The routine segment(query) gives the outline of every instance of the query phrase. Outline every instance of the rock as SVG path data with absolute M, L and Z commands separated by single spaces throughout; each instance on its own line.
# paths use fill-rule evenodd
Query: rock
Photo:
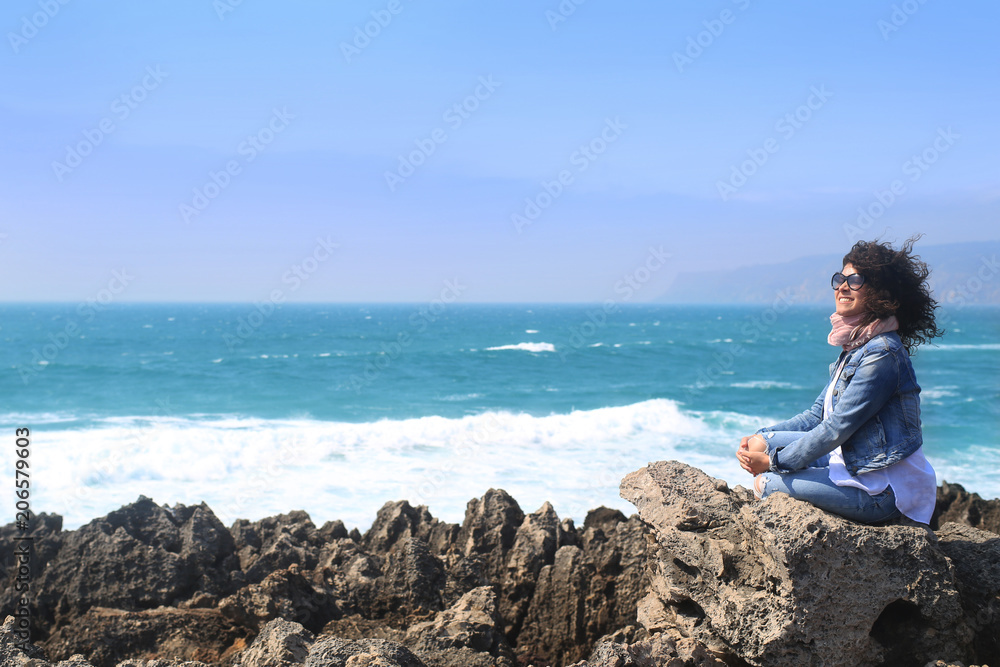
M 950 558 L 955 569 L 958 587 L 962 597 L 962 606 L 969 623 L 975 633 L 973 648 L 977 659 L 987 664 L 1000 665 L 1000 538 L 996 534 L 955 523 L 946 523 L 938 530 L 939 548 Z
M 298 623 L 312 631 L 318 631 L 330 620 L 341 615 L 335 601 L 323 590 L 317 590 L 300 572 L 298 566 L 294 564 L 287 568 L 270 574 L 262 582 L 249 585 L 219 602 L 218 610 L 234 623 L 257 631 L 269 622 L 279 618 Z
M 401 645 L 391 641 L 379 639 L 350 640 L 336 637 L 319 638 L 313 645 L 305 662 L 305 667 L 428 667 L 411 652 Z
M 661 629 L 670 640 L 695 639 L 725 658 L 767 666 L 810 665 L 821 655 L 826 665 L 920 664 L 925 657 L 947 657 L 967 662 L 974 658 L 974 631 L 962 609 L 956 571 L 930 531 L 904 526 L 873 527 L 854 523 L 782 494 L 774 494 L 761 503 L 752 502 L 752 494 L 738 486 L 735 490 L 689 466 L 674 461 L 654 463 L 626 476 L 621 485 L 622 496 L 635 504 L 643 521 L 653 529 L 660 550 L 652 560 L 651 591 L 643 603 L 642 619 L 651 633 Z
M 324 546 L 319 555 L 317 565 L 312 577 L 313 584 L 327 590 L 343 614 L 360 614 L 363 610 L 367 615 L 375 605 L 379 594 L 379 579 L 382 575 L 382 560 L 368 554 L 357 541 L 347 538 L 340 538 Z
M 937 491 L 937 499 L 935 511 L 931 521 L 931 527 L 936 530 L 938 526 L 948 522 L 955 522 L 1000 535 L 1000 499 L 985 500 L 975 493 L 970 494 L 961 485 L 942 482 Z
M 403 627 L 396 627 L 390 623 L 394 622 L 386 619 L 367 619 L 357 614 L 353 614 L 329 622 L 321 631 L 320 636 L 333 636 L 351 640 L 366 639 L 383 639 L 390 640 L 396 643 L 402 644 L 406 637 L 406 628 L 404 622 Z M 422 623 L 422 619 L 407 619 Z M 397 618 L 396 623 L 400 624 Z
M 55 633 L 44 643 L 44 650 L 53 660 L 65 660 L 76 654 L 82 654 L 96 667 L 113 667 L 121 661 L 129 658 L 154 656 L 171 660 L 219 663 L 245 636 L 245 631 L 235 627 L 215 609 L 199 609 L 181 610 L 167 607 L 141 611 L 127 611 L 94 607 Z
M 690 638 L 672 639 L 662 634 L 656 634 L 649 638 L 627 644 L 611 642 L 601 642 L 585 663 L 580 663 L 581 667 L 728 667 L 726 663 L 707 650 L 702 644 Z
M 37 619 L 43 633 L 67 624 L 94 606 L 134 610 L 147 609 L 165 605 L 176 605 L 189 598 L 197 591 L 213 594 L 229 592 L 230 570 L 236 567 L 230 535 L 206 505 L 169 508 L 159 506 L 142 495 L 137 501 L 73 531 L 62 533 L 62 544 L 55 556 L 44 567 L 35 582 Z
M 637 515 L 626 519 L 618 512 L 610 516 L 603 513 L 607 508 L 600 508 L 588 514 L 579 541 L 593 569 L 590 582 L 590 593 L 586 599 L 588 619 L 592 621 L 592 628 L 587 631 L 591 642 L 605 633 L 636 623 L 637 605 L 649 589 L 649 579 L 646 566 L 647 554 L 654 542 L 650 531 Z
M 326 540 L 326 535 L 318 531 L 306 512 L 297 510 L 285 514 L 269 517 L 253 522 L 242 519 L 235 521 L 230 529 L 240 563 L 240 568 L 245 574 L 245 582 L 251 584 L 260 582 L 271 573 L 288 567 L 294 564 L 307 571 L 316 567 L 319 551 Z
M 578 660 L 589 651 L 584 601 L 589 590 L 589 572 L 583 550 L 576 546 L 568 545 L 557 550 L 552 564 L 543 567 L 517 643 L 517 651 L 524 663 L 528 658 L 557 664 Z
M 375 613 L 382 614 L 398 613 L 409 614 L 414 613 L 419 614 L 444 608 L 443 595 L 446 584 L 446 574 L 443 562 L 431 553 L 427 543 L 418 537 L 405 537 L 395 544 L 385 556 L 383 568 L 384 576 L 378 581 L 378 601 L 372 606 Z
M 601 637 L 615 630 L 636 623 L 636 606 L 648 590 L 646 560 L 648 529 L 636 516 L 628 520 L 619 512 L 601 508 L 589 514 L 582 532 L 574 532 L 573 544 L 560 545 L 552 560 L 541 568 L 521 629 L 516 638 L 516 650 L 522 662 L 567 663 L 584 657 Z
M 7 616 L 0 628 L 0 665 L 6 666 L 31 667 L 37 662 L 39 667 L 46 664 L 43 651 L 28 640 L 29 636 L 24 633 L 23 627 L 19 628 L 18 620 L 13 616 Z
M 491 587 L 485 586 L 470 591 L 448 609 L 437 613 L 433 620 L 414 624 L 407 631 L 404 643 L 429 667 L 514 667 L 514 655 L 501 628 L 501 620 L 497 612 L 496 595 Z
M 556 550 L 561 544 L 562 529 L 557 514 L 547 501 L 538 511 L 525 517 L 518 528 L 506 559 L 504 576 L 500 589 L 502 595 L 500 605 L 502 615 L 505 620 L 504 631 L 512 641 L 516 641 L 535 590 L 537 580 L 542 567 L 553 562 Z
M 318 531 L 318 535 L 324 544 L 333 540 L 338 539 L 348 538 L 349 534 L 341 520 L 327 521 Z
M 461 555 L 474 558 L 482 564 L 482 573 L 489 582 L 503 581 L 507 553 L 513 544 L 517 532 L 524 520 L 524 515 L 517 503 L 509 494 L 502 490 L 489 489 L 481 499 L 470 500 L 467 506 L 465 517 L 456 539 L 456 547 Z
M 426 543 L 431 552 L 437 555 L 444 553 L 454 544 L 458 531 L 458 525 L 440 522 L 430 514 L 426 506 L 412 507 L 406 500 L 386 503 L 378 512 L 372 526 L 364 536 L 362 542 L 366 550 L 371 553 L 387 553 L 403 540 L 419 539 Z
M 336 601 L 336 605 L 342 614 L 359 614 L 367 618 L 398 617 L 412 614 L 423 615 L 443 608 L 443 600 L 448 584 L 444 563 L 430 552 L 426 542 L 416 537 L 403 536 L 385 553 L 367 553 L 362 546 L 349 539 L 341 539 L 323 548 L 313 580 L 327 589 Z
M 279 618 L 268 622 L 262 629 L 249 648 L 237 657 L 233 664 L 239 667 L 290 667 L 304 662 L 315 639 L 314 635 L 299 624 Z

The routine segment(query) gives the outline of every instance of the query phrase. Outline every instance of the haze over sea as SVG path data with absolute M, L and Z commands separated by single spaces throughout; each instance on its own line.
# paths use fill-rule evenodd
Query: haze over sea
M 405 499 L 448 521 L 461 521 L 466 502 L 491 487 L 507 489 L 528 512 L 550 500 L 560 515 L 580 521 L 589 509 L 603 505 L 633 513 L 616 491 L 621 476 L 654 460 L 679 458 L 733 484 L 748 484 L 733 455 L 740 436 L 806 409 L 825 384 L 837 351 L 826 343 L 829 309 L 825 306 L 789 306 L 779 301 L 771 306 L 585 305 L 283 305 L 265 314 L 248 304 L 116 304 L 96 310 L 69 304 L 9 304 L 0 306 L 1 357 L 10 379 L 3 387 L 2 421 L 13 441 L 13 428 L 31 428 L 32 510 L 60 513 L 71 529 L 145 495 L 162 504 L 207 502 L 226 524 L 304 508 L 318 524 L 336 518 L 365 530 L 385 501 Z M 968 307 L 941 311 L 947 334 L 912 357 L 921 391 L 925 451 L 941 481 L 957 482 L 986 497 L 1000 497 L 996 462 L 1000 364 L 1000 307 Z

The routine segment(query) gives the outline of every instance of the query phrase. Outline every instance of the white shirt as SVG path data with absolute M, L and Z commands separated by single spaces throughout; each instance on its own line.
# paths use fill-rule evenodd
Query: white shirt
M 926 524 L 930 522 L 936 503 L 936 478 L 934 470 L 923 454 L 922 446 L 902 460 L 883 469 L 851 475 L 847 470 L 840 446 L 830 453 L 829 470 L 830 479 L 838 486 L 851 486 L 865 491 L 870 495 L 876 495 L 891 487 L 895 495 L 897 509 L 904 515 L 915 521 Z M 832 409 L 833 389 L 846 361 L 846 355 L 829 384 L 824 401 L 824 420 Z

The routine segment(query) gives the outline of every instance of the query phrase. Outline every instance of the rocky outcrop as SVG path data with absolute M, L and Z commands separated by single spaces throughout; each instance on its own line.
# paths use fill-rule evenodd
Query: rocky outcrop
M 384 504 L 368 533 L 348 532 L 339 521 L 316 528 L 307 514 L 299 511 L 251 522 L 239 519 L 227 530 L 206 505 L 162 507 L 145 497 L 74 531 L 61 531 L 61 519 L 46 515 L 34 524 L 32 635 L 51 658 L 67 659 L 76 654 L 85 655 L 97 667 L 106 667 L 127 659 L 157 658 L 221 663 L 245 654 L 258 662 L 272 660 L 277 622 L 293 623 L 320 639 L 333 635 L 353 642 L 378 639 L 406 648 L 428 667 L 455 665 L 514 665 L 516 655 L 545 664 L 562 664 L 587 654 L 599 637 L 635 621 L 635 605 L 642 593 L 645 525 L 611 510 L 593 511 L 580 531 L 548 504 L 527 516 L 506 492 L 491 489 L 481 498 L 470 501 L 462 525 L 440 522 L 424 508 L 401 501 Z M 10 560 L 0 614 L 11 614 L 16 606 Z M 335 652 L 369 650 L 368 644 L 338 644 Z M 0 539 L 13 544 L 15 526 L 0 530 Z M 370 660 L 390 660 L 383 644 Z M 197 636 L 183 634 L 185 623 L 200 626 Z M 266 641 L 250 652 L 251 643 L 261 635 Z
M 937 533 L 909 526 L 863 527 L 780 495 L 758 503 L 744 488 L 733 489 L 684 464 L 661 461 L 626 477 L 621 491 L 640 511 L 633 517 L 603 507 L 589 512 L 581 527 L 559 517 L 550 503 L 527 515 L 506 492 L 492 489 L 468 504 L 462 524 L 445 523 L 405 501 L 385 503 L 365 535 L 332 521 L 319 528 L 301 511 L 224 527 L 206 505 L 162 507 L 145 497 L 75 531 L 62 531 L 60 517 L 43 514 L 31 523 L 32 637 L 39 647 L 21 642 L 13 618 L 0 629 L 0 666 L 51 667 L 50 661 L 62 660 L 60 667 L 151 667 L 346 665 L 449 667 L 503 667 L 577 664 L 581 667 L 707 667 L 792 664 L 923 665 L 934 660 L 1000 663 L 1000 536 L 977 529 L 989 525 L 993 504 L 948 485 Z M 15 561 L 5 550 L 1 617 L 15 612 Z M 12 550 L 26 534 L 13 525 L 0 528 L 0 545 Z
M 84 655 L 94 667 L 113 667 L 127 658 L 162 655 L 183 661 L 195 661 L 218 664 L 244 646 L 247 633 L 246 629 L 233 625 L 216 609 L 181 609 L 165 607 L 152 610 L 128 611 L 95 607 L 54 633 L 43 645 L 44 653 L 53 661 L 65 660 L 76 654 Z
M 639 604 L 639 620 L 650 633 L 660 632 L 675 641 L 694 639 L 728 662 L 743 661 L 753 665 L 919 665 L 938 659 L 995 661 L 996 608 L 1000 597 L 995 536 L 968 528 L 948 529 L 943 540 L 927 529 L 899 525 L 879 527 L 856 524 L 779 493 L 759 503 L 742 487 L 733 488 L 679 462 L 658 462 L 626 476 L 621 485 L 622 496 L 635 504 L 642 519 L 652 528 L 659 549 L 649 563 L 652 571 L 650 592 Z M 986 578 L 973 576 L 972 571 L 982 571 L 984 561 L 993 563 Z M 976 600 L 967 596 L 974 577 L 979 590 Z
M 931 527 L 936 530 L 942 525 L 948 522 L 954 522 L 994 533 L 1000 534 L 1000 499 L 985 500 L 975 493 L 969 493 L 959 484 L 944 482 L 938 487 L 936 508 L 931 521 Z
M 239 655 L 234 664 L 240 667 L 290 667 L 303 663 L 309 654 L 309 650 L 315 639 L 314 635 L 299 624 L 279 618 L 267 623 L 249 647 Z
M 452 606 L 438 613 L 431 620 L 414 624 L 407 631 L 403 643 L 415 653 L 429 667 L 514 667 L 514 654 L 502 629 L 502 620 L 497 610 L 495 593 L 491 587 L 485 586 L 470 590 Z
M 163 507 L 143 496 L 138 501 L 91 522 L 77 530 L 60 533 L 60 545 L 48 561 L 41 561 L 32 587 L 37 593 L 35 600 L 36 631 L 43 635 L 70 622 L 93 607 L 104 607 L 132 611 L 177 605 L 197 594 L 218 595 L 232 589 L 231 572 L 237 567 L 232 536 L 206 505 Z M 9 590 L 3 601 L 12 600 Z M 4 603 L 4 611 L 11 612 Z

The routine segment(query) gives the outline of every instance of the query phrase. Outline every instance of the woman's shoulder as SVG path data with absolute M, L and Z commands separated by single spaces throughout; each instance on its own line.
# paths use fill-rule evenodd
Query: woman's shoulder
M 893 354 L 906 353 L 906 349 L 896 331 L 889 331 L 877 335 L 863 345 L 860 349 L 862 355 L 881 352 L 889 352 Z

